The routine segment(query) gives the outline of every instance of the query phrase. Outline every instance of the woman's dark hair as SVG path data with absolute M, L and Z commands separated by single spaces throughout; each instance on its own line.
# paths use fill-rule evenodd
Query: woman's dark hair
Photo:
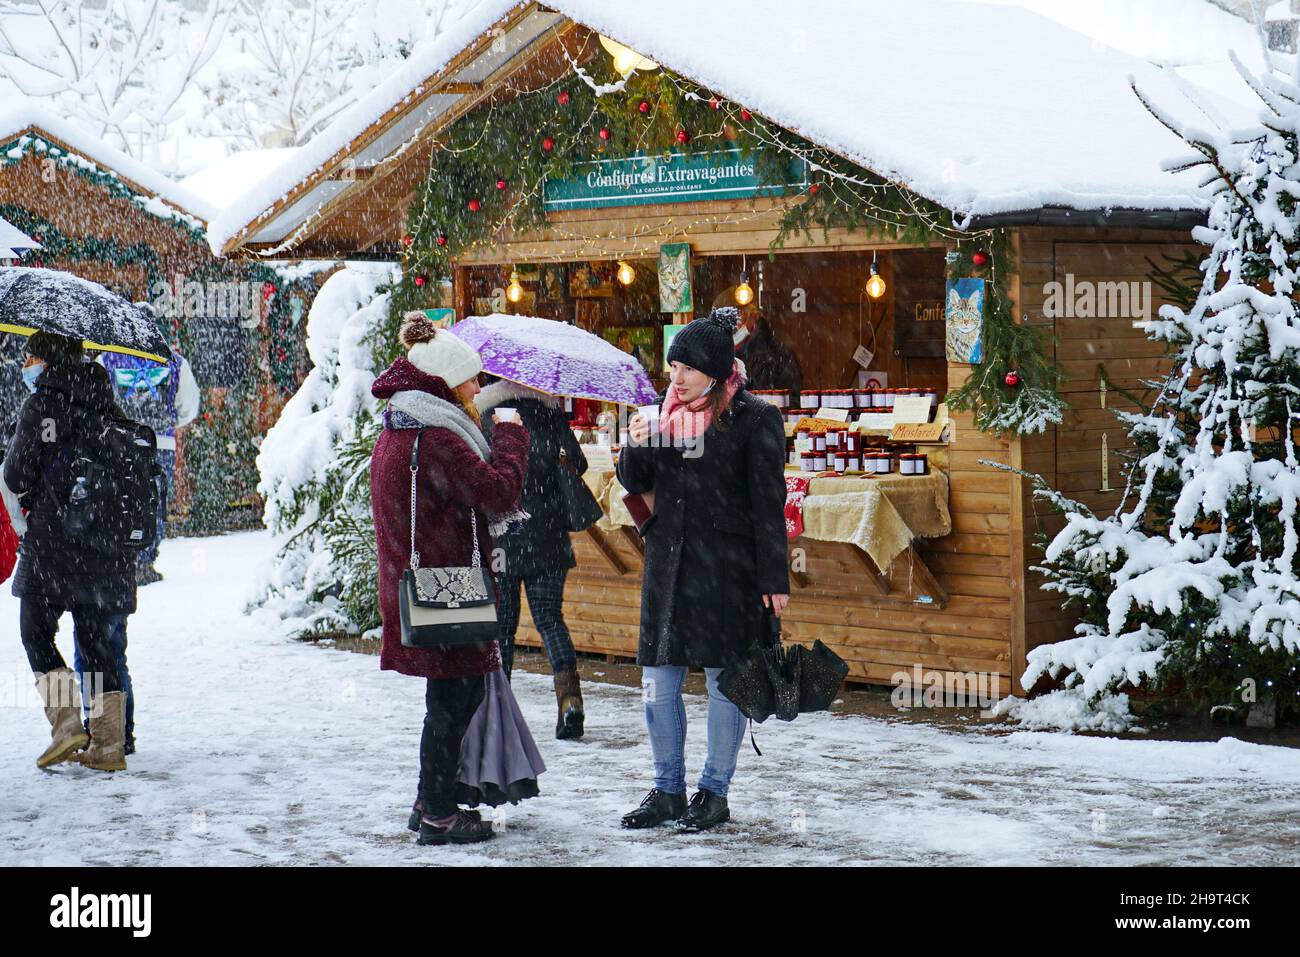
M 38 331 L 29 337 L 26 348 L 28 354 L 44 361 L 51 366 L 80 363 L 84 357 L 82 342 L 78 339 L 44 331 Z

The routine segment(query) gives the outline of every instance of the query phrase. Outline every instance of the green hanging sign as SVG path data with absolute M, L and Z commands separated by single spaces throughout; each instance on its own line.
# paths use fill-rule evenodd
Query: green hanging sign
M 792 158 L 782 183 L 760 182 L 756 169 L 756 155 L 736 149 L 696 153 L 670 153 L 595 160 L 575 163 L 575 175 L 565 179 L 546 178 L 543 185 L 543 207 L 546 211 L 706 200 L 723 200 L 780 194 L 808 186 L 807 166 L 802 159 Z

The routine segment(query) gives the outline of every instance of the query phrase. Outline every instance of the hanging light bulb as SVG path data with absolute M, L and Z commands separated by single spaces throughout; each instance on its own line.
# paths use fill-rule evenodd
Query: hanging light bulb
M 520 281 L 517 271 L 512 270 L 510 280 L 506 290 L 506 296 L 509 302 L 513 303 L 517 303 L 521 301 L 524 294 L 524 290 Z
M 599 38 L 600 45 L 612 56 L 614 68 L 619 75 L 625 77 L 635 70 L 652 70 L 658 68 L 658 64 L 620 43 L 602 34 Z
M 879 275 L 876 260 L 876 254 L 873 250 L 873 257 L 870 269 L 870 275 L 866 284 L 866 291 L 869 296 L 874 299 L 878 299 L 882 297 L 886 290 L 886 284 L 884 279 Z
M 627 286 L 631 285 L 634 281 L 636 276 L 635 270 L 628 262 L 620 260 L 618 263 L 617 278 L 620 284 Z
M 740 282 L 735 289 L 734 294 L 734 299 L 739 306 L 747 306 L 754 300 L 754 291 L 748 282 L 747 263 L 746 259 L 742 257 L 742 271 Z

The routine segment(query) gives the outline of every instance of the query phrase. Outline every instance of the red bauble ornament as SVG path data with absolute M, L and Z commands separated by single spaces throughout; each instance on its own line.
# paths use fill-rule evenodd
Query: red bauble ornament
M 508 185 L 507 181 L 503 178 L 499 178 L 496 182 L 496 188 L 499 190 L 505 190 Z
M 448 241 L 446 234 L 439 234 L 436 240 L 437 245 L 442 247 L 446 246 Z
M 640 113 L 645 114 L 649 112 L 651 108 L 649 101 L 642 99 L 637 106 Z
M 714 97 L 709 99 L 709 104 L 712 109 L 717 110 L 721 108 L 722 103 L 718 98 Z
M 747 122 L 752 118 L 752 113 L 746 109 L 742 108 L 740 112 L 740 117 L 742 121 Z
M 1005 374 L 1004 381 L 1008 387 L 1016 388 L 1020 383 L 1022 379 L 1017 371 L 1011 371 Z
M 426 284 L 427 280 L 424 275 L 417 275 L 414 280 L 415 285 L 418 287 L 422 287 Z
M 808 188 L 808 192 L 810 195 L 814 195 L 820 190 L 820 185 L 816 183 L 812 183 Z
M 611 131 L 607 127 L 602 127 L 598 132 L 599 138 L 603 141 L 609 141 L 612 135 Z
M 408 234 L 403 236 L 402 241 L 403 245 L 410 247 L 413 243 L 413 237 Z
M 989 257 L 987 253 L 983 251 L 977 251 L 972 254 L 972 261 L 975 266 L 983 266 L 987 264 L 989 260 Z
M 549 136 L 543 138 L 541 145 L 543 150 L 548 152 L 553 150 L 555 144 L 553 138 Z
M 570 94 L 566 91 L 562 91 L 557 94 L 556 100 L 561 105 L 567 105 L 570 101 Z
M 473 198 L 468 201 L 467 206 L 471 212 L 478 212 L 481 208 L 481 204 L 480 200 L 476 198 Z
M 677 143 L 682 144 L 688 143 L 690 139 L 689 133 L 684 129 L 679 129 L 676 134 L 675 138 Z

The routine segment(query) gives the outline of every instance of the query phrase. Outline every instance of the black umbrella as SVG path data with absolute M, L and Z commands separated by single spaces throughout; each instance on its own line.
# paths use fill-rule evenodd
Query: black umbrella
M 87 348 L 133 355 L 166 363 L 170 356 L 169 345 L 146 307 L 134 304 L 98 284 L 62 271 L 39 268 L 9 267 L 0 269 L 0 330 L 29 336 L 40 330 L 82 340 Z
M 782 647 L 779 619 L 768 613 L 767 620 L 769 634 L 759 641 L 741 662 L 724 670 L 718 680 L 719 690 L 749 718 L 760 723 L 773 715 L 782 720 L 791 721 L 800 713 L 827 710 L 837 694 L 848 672 L 847 664 L 818 639 L 810 650 L 796 644 L 788 649 Z

